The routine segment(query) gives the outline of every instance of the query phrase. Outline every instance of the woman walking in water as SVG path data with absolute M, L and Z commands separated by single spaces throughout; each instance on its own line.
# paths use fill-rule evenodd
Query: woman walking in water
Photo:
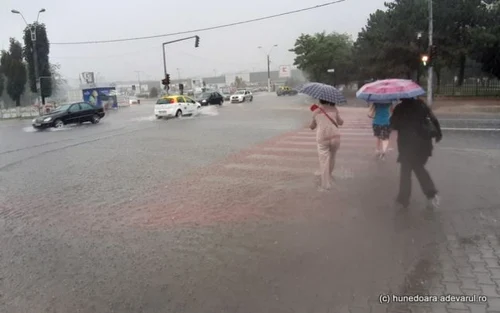
M 412 172 L 414 172 L 428 201 L 427 206 L 430 208 L 437 208 L 439 204 L 438 192 L 430 175 L 425 166 L 429 158 L 432 154 L 433 147 L 432 138 L 435 138 L 437 144 L 442 138 L 442 135 L 439 123 L 432 111 L 425 102 L 419 99 L 403 99 L 402 102 L 395 107 L 391 120 L 391 127 L 399 132 L 397 140 L 399 156 L 398 161 L 400 164 L 400 177 L 399 192 L 396 201 L 397 204 L 405 208 L 409 205 L 411 193 Z
M 339 126 L 343 125 L 344 122 L 341 118 L 338 110 L 334 103 L 319 99 L 320 104 L 313 111 L 312 121 L 310 125 L 311 130 L 316 130 L 316 139 L 319 158 L 321 183 L 320 191 L 328 190 L 332 188 L 333 181 L 333 177 L 332 177 L 335 164 L 335 158 L 337 151 L 340 146 L 340 135 Z
M 380 160 L 384 160 L 389 145 L 389 141 L 391 132 L 390 121 L 391 112 L 393 108 L 392 103 L 373 103 L 370 107 L 369 117 L 373 119 L 373 123 L 372 124 L 374 136 L 376 137 L 376 155 Z

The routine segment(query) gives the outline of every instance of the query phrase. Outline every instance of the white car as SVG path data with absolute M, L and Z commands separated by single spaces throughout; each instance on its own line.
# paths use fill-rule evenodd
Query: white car
M 136 97 L 129 97 L 129 105 L 141 104 L 140 103 L 140 102 L 138 98 Z
M 235 94 L 231 95 L 230 100 L 231 103 L 238 103 L 248 101 L 253 101 L 253 95 L 250 91 L 246 90 L 238 90 Z
M 154 109 L 154 113 L 157 119 L 165 117 L 179 117 L 188 115 L 192 115 L 201 108 L 201 104 L 186 96 L 174 95 L 168 95 L 170 96 L 165 96 L 157 100 Z

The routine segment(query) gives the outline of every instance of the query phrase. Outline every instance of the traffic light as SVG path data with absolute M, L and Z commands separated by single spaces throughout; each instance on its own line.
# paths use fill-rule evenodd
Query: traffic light
M 134 85 L 132 85 L 132 91 L 136 91 L 136 86 Z
M 170 74 L 166 74 L 166 77 L 161 81 L 162 83 L 162 85 L 166 86 L 170 84 Z
M 429 57 L 427 55 L 423 55 L 421 58 L 421 60 L 424 66 L 427 66 L 428 60 L 429 62 Z
M 195 38 L 195 46 L 196 48 L 200 46 L 199 45 L 200 37 L 196 35 Z
M 181 82 L 179 85 L 180 94 L 183 95 L 184 86 Z

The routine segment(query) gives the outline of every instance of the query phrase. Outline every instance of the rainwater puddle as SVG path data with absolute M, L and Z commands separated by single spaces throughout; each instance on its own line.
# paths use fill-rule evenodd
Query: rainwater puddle
M 131 119 L 131 121 L 136 121 L 140 122 L 145 121 L 152 121 L 156 120 L 156 118 L 153 114 L 152 116 L 139 117 Z

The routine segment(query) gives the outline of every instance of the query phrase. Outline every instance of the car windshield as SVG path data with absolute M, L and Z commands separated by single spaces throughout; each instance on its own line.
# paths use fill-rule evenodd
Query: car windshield
M 209 98 L 211 94 L 209 93 L 203 93 L 199 95 L 198 98 L 201 99 L 205 99 Z
M 60 106 L 53 110 L 53 112 L 59 112 L 68 110 L 72 104 L 68 104 Z
M 169 104 L 174 103 L 174 99 L 172 98 L 161 98 L 163 99 L 158 99 L 156 104 Z
M 239 95 L 244 95 L 245 93 L 245 91 L 238 91 L 234 94 Z

